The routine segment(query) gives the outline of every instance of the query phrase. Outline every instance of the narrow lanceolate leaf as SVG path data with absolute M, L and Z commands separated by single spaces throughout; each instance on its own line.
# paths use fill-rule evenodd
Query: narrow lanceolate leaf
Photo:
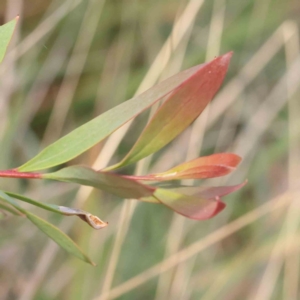
M 47 147 L 36 156 L 17 169 L 23 172 L 41 170 L 56 166 L 72 159 L 89 149 L 104 139 L 124 124 L 139 114 L 171 92 L 184 82 L 190 79 L 202 69 L 202 64 L 175 75 L 153 87 L 141 94 L 123 103 L 104 113 L 83 125 L 73 131 Z
M 225 208 L 225 204 L 219 200 L 220 198 L 233 192 L 238 190 L 243 187 L 246 183 L 246 181 L 238 185 L 230 186 L 208 187 L 183 187 L 168 189 L 164 189 L 158 188 L 155 192 L 153 197 L 151 197 L 140 199 L 143 201 L 155 203 L 155 197 L 157 202 L 157 203 L 161 203 L 178 213 L 192 219 L 201 220 L 212 218 Z
M 69 253 L 84 261 L 89 263 L 95 265 L 86 254 L 84 254 L 80 248 L 64 233 L 59 229 L 53 225 L 48 222 L 29 212 L 24 209 L 12 198 L 4 192 L 0 190 L 0 198 L 9 204 L 22 213 L 35 225 L 42 231 L 47 235 L 61 247 Z
M 241 159 L 239 156 L 231 153 L 220 153 L 198 158 L 193 160 L 179 165 L 167 171 L 162 173 L 152 174 L 144 176 L 128 176 L 129 178 L 133 178 L 139 180 L 162 181 L 174 180 L 189 179 L 200 179 L 218 177 L 226 175 L 235 170 Z
M 5 191 L 0 190 L 0 199 L 2 199 L 2 200 L 10 205 L 19 211 L 23 212 L 20 210 L 22 210 L 18 203 L 12 198 L 4 192 Z
M 17 21 L 19 17 L 18 17 L 13 20 L 1 26 L 0 27 L 0 63 L 1 63 L 4 57 L 8 46 L 13 34 Z
M 150 196 L 154 193 L 155 188 L 143 184 L 135 180 L 129 179 L 116 174 L 96 171 L 90 168 L 82 166 L 72 166 L 70 167 L 64 168 L 56 172 L 45 174 L 43 174 L 43 178 L 75 183 L 83 185 L 91 186 L 105 191 L 120 197 L 123 198 L 131 198 L 138 199 L 144 197 Z
M 39 217 L 27 211 L 24 211 L 28 219 L 53 240 L 61 247 L 69 253 L 84 261 L 89 263 L 93 265 L 95 265 L 87 255 L 83 253 L 83 252 L 66 234 L 61 231 L 56 227 Z
M 33 205 L 41 208 L 52 212 L 59 213 L 58 205 L 46 203 L 43 203 L 30 198 L 24 196 L 19 194 L 5 191 L 5 195 L 6 194 L 11 197 Z
M 37 201 L 19 194 L 8 192 L 4 192 L 8 195 L 19 200 L 23 201 L 44 209 L 52 212 L 61 214 L 67 216 L 77 216 L 88 224 L 93 228 L 96 229 L 100 229 L 105 227 L 109 224 L 108 223 L 103 221 L 98 217 L 91 214 L 85 211 L 78 209 L 63 206 L 59 206 L 54 204 L 44 203 Z
M 225 76 L 232 53 L 228 53 L 216 58 L 212 61 L 203 65 L 196 73 L 185 81 L 170 94 L 165 97 L 165 101 L 155 114 L 140 136 L 138 140 L 131 150 L 120 163 L 107 169 L 115 169 L 137 161 L 157 151 L 166 145 L 185 129 L 199 116 L 218 90 Z

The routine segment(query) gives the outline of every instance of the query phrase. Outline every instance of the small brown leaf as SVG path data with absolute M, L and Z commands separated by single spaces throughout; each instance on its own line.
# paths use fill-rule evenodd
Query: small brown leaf
M 97 230 L 105 227 L 109 224 L 108 223 L 103 221 L 98 217 L 91 214 L 82 210 L 78 209 L 71 208 L 62 206 L 58 206 L 59 211 L 64 215 L 69 216 L 77 216 L 81 219 L 87 223 L 93 228 Z

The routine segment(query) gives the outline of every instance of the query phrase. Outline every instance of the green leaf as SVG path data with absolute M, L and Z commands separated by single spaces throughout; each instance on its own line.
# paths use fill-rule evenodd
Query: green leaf
M 95 265 L 86 254 L 84 254 L 82 250 L 64 233 L 56 227 L 39 217 L 27 211 L 24 211 L 28 219 L 47 235 L 61 247 L 69 253 L 82 260 L 91 264 L 95 266 Z
M 25 196 L 10 192 L 5 191 L 5 195 L 6 194 L 11 197 L 25 202 L 49 211 L 57 213 L 60 213 L 59 208 L 59 206 L 54 204 L 48 204 L 37 201 L 30 198 L 26 197 Z
M 76 157 L 104 139 L 124 124 L 145 110 L 178 87 L 183 82 L 198 72 L 203 66 L 199 65 L 175 75 L 151 88 L 145 92 L 117 106 L 86 123 L 47 147 L 36 156 L 23 165 L 18 168 L 19 171 L 26 172 L 46 169 L 66 162 Z
M 16 201 L 4 192 L 0 190 L 0 198 L 4 201 L 18 210 L 22 212 L 23 212 L 22 209 Z
M 56 172 L 44 174 L 42 176 L 43 178 L 75 183 L 94 187 L 105 191 L 120 197 L 123 198 L 131 198 L 138 199 L 144 197 L 150 196 L 154 193 L 155 188 L 143 184 L 135 180 L 129 179 L 116 174 L 105 172 L 96 171 L 90 168 L 82 166 L 72 166 L 70 167 L 64 168 Z
M 49 211 L 67 216 L 77 216 L 88 224 L 93 228 L 98 230 L 103 228 L 107 226 L 108 224 L 107 222 L 103 222 L 99 217 L 93 215 L 88 212 L 79 209 L 69 208 L 71 207 L 60 206 L 53 204 L 46 204 L 18 194 L 9 192 L 4 192 L 8 195 L 12 197 L 31 204 Z
M 28 219 L 53 240 L 61 247 L 69 253 L 84 261 L 89 263 L 95 265 L 86 254 L 84 254 L 80 248 L 64 233 L 59 229 L 53 225 L 46 221 L 20 207 L 18 203 L 7 194 L 0 190 L 0 198 L 11 205 L 25 215 Z
M 171 141 L 192 123 L 201 113 L 214 96 L 220 87 L 226 73 L 232 53 L 228 53 L 216 58 L 212 61 L 201 66 L 194 75 L 187 79 L 169 95 L 166 97 L 164 102 L 154 115 L 131 150 L 120 163 L 106 169 L 111 170 L 133 163 L 159 150 Z
M 4 57 L 10 41 L 12 37 L 15 27 L 19 17 L 18 17 L 13 20 L 1 26 L 0 27 L 0 63 L 2 62 Z

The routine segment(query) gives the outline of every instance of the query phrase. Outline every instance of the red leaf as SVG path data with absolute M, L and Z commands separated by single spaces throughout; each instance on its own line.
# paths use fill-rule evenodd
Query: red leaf
M 131 150 L 121 162 L 107 169 L 111 170 L 120 167 L 133 163 L 157 151 L 166 145 L 191 124 L 201 113 L 217 92 L 225 76 L 232 53 L 230 52 L 198 67 L 197 71 L 191 77 L 187 79 L 166 97 L 164 102 L 154 115 Z
M 210 199 L 220 198 L 236 191 L 240 189 L 247 184 L 247 180 L 242 183 L 237 185 L 227 186 L 207 187 L 208 186 L 196 187 L 184 187 L 174 188 L 171 190 L 181 193 L 186 194 L 191 196 L 195 196 L 203 198 Z
M 172 190 L 161 189 L 157 189 L 153 195 L 163 204 L 178 213 L 189 218 L 197 220 L 205 220 L 213 217 L 225 208 L 226 205 L 218 199 L 207 199 L 180 193 L 171 189 Z
M 221 197 L 238 190 L 246 184 L 246 180 L 244 183 L 238 185 L 232 186 L 208 187 L 189 187 L 169 189 L 158 189 L 154 192 L 154 196 L 163 204 L 178 213 L 192 219 L 199 220 L 203 220 L 211 218 L 215 216 L 225 208 L 226 204 L 220 201 L 220 197 Z
M 184 163 L 173 168 L 167 171 L 162 173 L 152 174 L 144 176 L 136 176 L 130 177 L 139 180 L 162 181 L 174 180 L 187 179 L 200 179 L 218 177 L 226 175 L 235 170 L 241 159 L 239 156 L 231 153 L 220 153 L 198 158 L 194 160 Z

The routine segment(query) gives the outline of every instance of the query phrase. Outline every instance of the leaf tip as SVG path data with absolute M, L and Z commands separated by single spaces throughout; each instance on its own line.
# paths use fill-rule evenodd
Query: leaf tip
M 225 209 L 226 205 L 224 202 L 223 203 L 219 197 L 216 200 L 216 207 L 210 218 L 216 215 L 221 212 L 221 211 Z
M 217 196 L 214 200 L 214 208 L 213 206 L 211 210 L 206 216 L 202 216 L 202 220 L 204 220 L 212 218 L 218 214 L 225 209 L 226 205 L 225 203 L 221 201 L 221 198 Z
M 105 227 L 109 224 L 108 223 L 103 221 L 98 217 L 82 210 L 63 206 L 58 206 L 59 211 L 64 215 L 69 216 L 77 216 L 88 224 L 93 228 L 97 230 Z
M 233 54 L 233 51 L 231 51 L 221 56 L 215 58 L 216 60 L 218 59 L 220 60 L 220 64 L 226 66 L 228 66 L 230 61 Z
M 225 209 L 226 205 L 225 203 L 221 201 L 221 198 L 217 197 L 215 199 L 211 199 L 212 203 L 206 207 L 199 210 L 200 211 L 195 211 L 195 213 L 190 215 L 186 215 L 186 217 L 199 221 L 206 220 L 210 219 L 214 217 L 218 214 Z
M 231 58 L 234 52 L 232 51 L 230 51 L 226 53 L 222 56 L 225 58 L 225 57 L 229 59 Z
M 88 213 L 84 214 L 78 214 L 77 216 L 84 221 L 94 229 L 98 230 L 103 228 L 107 226 L 108 226 L 108 222 L 105 222 L 103 221 L 98 217 Z
M 244 179 L 246 180 L 241 184 L 241 187 L 245 186 L 248 182 L 248 179 Z
M 98 230 L 103 228 L 107 226 L 108 226 L 108 222 L 105 222 L 101 220 L 101 219 L 96 216 L 89 214 L 87 214 L 86 217 L 87 223 L 95 229 Z

